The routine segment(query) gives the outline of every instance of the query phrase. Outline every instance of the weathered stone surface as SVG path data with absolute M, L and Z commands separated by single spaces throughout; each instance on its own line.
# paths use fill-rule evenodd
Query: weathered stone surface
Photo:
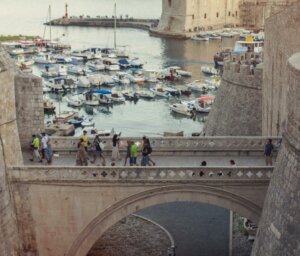
M 255 70 L 254 75 L 250 75 L 250 69 L 248 65 L 240 65 L 236 63 L 231 63 L 229 62 L 224 64 L 224 71 L 221 85 L 217 93 L 215 102 L 203 130 L 203 135 L 208 136 L 256 136 L 261 135 L 262 113 L 261 115 L 262 97 L 261 87 L 262 83 L 262 66 L 258 66 Z

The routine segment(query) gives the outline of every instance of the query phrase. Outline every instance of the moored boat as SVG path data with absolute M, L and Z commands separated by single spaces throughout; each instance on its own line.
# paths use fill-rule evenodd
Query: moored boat
M 171 111 L 172 109 L 172 111 L 183 115 L 190 116 L 188 117 L 192 116 L 192 114 L 191 110 L 187 107 L 188 106 L 180 103 L 176 103 L 174 104 L 170 104 L 169 107 Z

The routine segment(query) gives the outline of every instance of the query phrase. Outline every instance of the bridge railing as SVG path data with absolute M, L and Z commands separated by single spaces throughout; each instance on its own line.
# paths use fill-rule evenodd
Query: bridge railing
M 216 152 L 220 151 L 224 152 L 228 151 L 251 152 L 255 151 L 258 152 L 263 152 L 265 143 L 269 137 L 215 137 L 217 136 L 207 137 L 151 137 L 150 140 L 153 149 L 153 153 L 158 152 L 162 153 L 165 152 L 188 152 L 211 151 Z M 51 143 L 53 150 L 60 152 L 68 152 L 76 151 L 79 137 L 50 137 Z M 140 142 L 142 141 L 141 137 L 121 137 L 121 145 L 120 150 L 125 152 L 127 144 L 126 141 L 130 139 L 135 142 Z M 112 137 L 102 137 L 102 141 L 106 144 L 104 151 L 110 151 L 112 148 Z M 280 146 L 281 137 L 272 137 L 275 148 Z M 89 137 L 89 141 L 93 142 L 93 137 Z
M 14 167 L 10 167 L 10 177 L 13 182 L 66 182 L 70 181 L 87 182 L 110 182 L 114 181 L 119 182 L 165 182 L 180 181 L 184 182 L 211 181 L 263 181 L 269 181 L 272 175 L 273 167 L 146 167 L 88 167 L 52 166 L 48 167 L 26 166 L 16 166 Z

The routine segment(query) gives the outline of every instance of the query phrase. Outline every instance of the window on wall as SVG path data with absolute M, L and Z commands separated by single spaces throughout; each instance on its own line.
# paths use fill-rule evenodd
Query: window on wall
M 229 16 L 231 16 L 231 12 L 229 10 L 228 15 Z
M 170 8 L 172 5 L 172 0 L 168 0 L 168 4 Z
M 238 14 L 237 10 L 235 13 L 235 16 L 239 15 Z
M 219 17 L 219 13 L 217 11 L 216 15 L 217 19 Z
M 205 13 L 204 15 L 204 19 L 206 19 L 207 18 L 207 14 Z

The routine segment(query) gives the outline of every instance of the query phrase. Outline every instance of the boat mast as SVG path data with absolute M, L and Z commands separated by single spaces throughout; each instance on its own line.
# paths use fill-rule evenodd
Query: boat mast
M 117 22 L 116 18 L 117 20 L 116 13 L 116 2 L 114 5 L 114 48 L 116 49 L 117 48 L 116 45 L 116 29 Z
M 51 45 L 52 37 L 51 24 L 51 5 L 49 5 L 49 17 L 50 31 L 50 43 Z

